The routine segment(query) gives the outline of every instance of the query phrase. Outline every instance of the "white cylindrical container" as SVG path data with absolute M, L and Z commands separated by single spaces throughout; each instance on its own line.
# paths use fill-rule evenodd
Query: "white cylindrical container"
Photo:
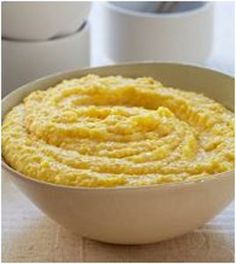
M 156 13 L 150 11 L 155 7 L 154 2 L 146 2 L 146 7 L 144 2 L 135 3 L 127 2 L 107 2 L 103 4 L 104 33 L 105 51 L 110 59 L 116 62 L 151 60 L 164 61 L 172 61 L 202 63 L 207 58 L 211 50 L 213 35 L 213 3 L 207 2 L 200 2 L 197 6 L 196 2 L 187 2 L 193 7 L 186 10 L 181 10 L 177 12 L 165 13 Z
M 2 44 L 2 78 L 3 76 L 2 88 L 3 96 L 7 94 L 16 88 L 28 82 L 46 75 L 48 75 L 56 72 L 67 71 L 71 69 L 89 66 L 90 62 L 90 27 L 88 22 L 80 31 L 65 37 L 48 41 L 36 42 L 31 42 L 15 41 L 3 39 Z
M 2 36 L 9 39 L 28 40 L 38 41 L 67 35 L 77 31 L 79 28 L 87 18 L 91 7 L 91 3 L 86 1 L 84 2 L 42 2 L 38 1 L 24 2 L 4 2 L 2 6 Z

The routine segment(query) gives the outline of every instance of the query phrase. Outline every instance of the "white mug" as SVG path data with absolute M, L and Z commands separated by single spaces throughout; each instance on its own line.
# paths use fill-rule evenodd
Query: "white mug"
M 130 2 L 105 2 L 103 5 L 103 13 L 104 35 L 105 51 L 109 58 L 116 62 L 135 61 L 173 61 L 199 63 L 204 62 L 210 53 L 213 39 L 213 3 L 207 2 L 203 2 L 198 6 L 194 4 L 192 9 L 178 12 L 164 13 L 163 14 L 150 12 L 150 8 L 154 8 L 153 2 L 146 2 L 148 12 L 143 12 L 145 2 L 139 2 L 132 5 Z M 194 3 L 188 2 L 189 5 Z

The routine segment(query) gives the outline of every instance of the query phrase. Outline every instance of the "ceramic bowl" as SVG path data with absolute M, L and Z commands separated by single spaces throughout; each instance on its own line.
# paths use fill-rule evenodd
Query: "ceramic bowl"
M 213 3 L 207 2 L 182 2 L 182 9 L 179 1 L 176 12 L 168 13 L 160 13 L 154 12 L 158 2 L 123 2 L 103 2 L 103 17 L 104 39 L 104 50 L 109 58 L 116 62 L 139 61 L 143 60 L 148 61 L 172 61 L 196 63 L 201 63 L 205 61 L 209 55 L 211 51 L 213 36 Z
M 2 75 L 3 79 L 2 86 L 3 96 L 20 86 L 28 82 L 49 74 L 51 74 L 60 71 L 67 71 L 76 68 L 89 66 L 90 62 L 90 26 L 87 22 L 81 30 L 68 36 L 47 41 L 34 42 L 24 41 L 16 41 L 4 39 L 2 41 Z
M 105 242 L 123 244 L 139 244 L 157 242 L 175 237 L 198 228 L 211 219 L 232 201 L 234 193 L 234 177 L 232 171 L 216 175 L 210 176 L 205 180 L 197 182 L 133 187 L 101 188 L 78 188 L 54 185 L 29 178 L 10 168 L 3 160 L 3 167 L 4 177 L 10 177 L 26 196 L 46 214 L 60 224 L 78 235 Z M 103 75 L 120 75 L 132 77 L 151 76 L 166 85 L 170 85 L 181 89 L 203 93 L 223 104 L 227 107 L 233 109 L 233 100 L 234 82 L 233 78 L 224 74 L 207 69 L 188 65 L 169 63 L 140 63 L 134 64 L 119 65 L 85 69 L 49 76 L 27 84 L 16 90 L 4 98 L 2 112 L 4 116 L 12 107 L 21 102 L 24 97 L 34 90 L 45 89 L 56 84 L 64 79 L 80 77 L 89 73 Z
M 22 40 L 35 40 L 33 41 L 46 40 L 52 38 L 61 37 L 76 32 L 85 20 L 87 20 L 91 6 L 91 2 L 37 2 L 32 1 L 30 2 L 4 2 L 2 6 L 2 33 L 3 37 L 8 38 Z

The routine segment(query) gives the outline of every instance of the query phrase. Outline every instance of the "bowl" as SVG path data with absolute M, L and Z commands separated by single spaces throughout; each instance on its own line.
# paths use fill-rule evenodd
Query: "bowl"
M 198 63 L 204 62 L 210 54 L 213 40 L 213 8 L 214 4 L 210 2 L 179 2 L 176 8 L 176 12 L 166 13 L 157 13 L 155 10 L 158 2 L 103 2 L 103 10 L 104 46 L 104 50 L 109 58 L 116 62 L 122 62 L 142 60 L 171 61 Z
M 3 167 L 4 177 L 10 177 L 13 181 L 32 202 L 51 218 L 66 228 L 79 235 L 100 241 L 119 244 L 140 244 L 156 242 L 172 238 L 193 230 L 201 226 L 211 219 L 233 200 L 234 192 L 234 176 L 232 171 L 210 176 L 203 181 L 173 184 L 166 184 L 137 187 L 93 188 L 60 186 L 43 182 L 29 178 L 9 167 L 3 160 Z M 181 89 L 203 93 L 223 104 L 227 107 L 233 109 L 234 95 L 234 79 L 222 73 L 208 69 L 195 66 L 172 63 L 137 63 L 85 69 L 65 73 L 61 73 L 43 78 L 25 85 L 16 90 L 3 99 L 2 110 L 3 116 L 14 106 L 22 101 L 24 97 L 34 90 L 43 89 L 55 85 L 64 79 L 80 77 L 89 73 L 103 76 L 110 75 L 120 75 L 132 77 L 149 76 L 159 80 L 164 84 L 173 86 Z
M 79 28 L 88 17 L 91 6 L 91 2 L 83 2 L 10 2 L 4 2 L 2 6 L 2 33 L 3 37 L 21 40 L 32 40 L 36 41 L 49 39 L 70 34 L 78 30 Z
M 46 75 L 61 71 L 67 71 L 76 68 L 89 66 L 90 62 L 90 26 L 88 22 L 77 32 L 64 37 L 58 38 L 53 40 L 32 42 L 26 41 L 17 41 L 5 39 L 2 40 L 2 86 L 3 96 L 20 86 L 28 82 Z

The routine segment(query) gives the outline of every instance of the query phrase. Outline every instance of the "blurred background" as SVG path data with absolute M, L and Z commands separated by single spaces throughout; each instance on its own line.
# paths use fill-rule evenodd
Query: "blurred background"
M 235 10 L 235 5 L 234 1 L 212 1 L 213 9 L 212 24 L 211 47 L 209 52 L 205 59 L 204 59 L 198 63 L 208 66 L 225 72 L 230 74 L 234 74 L 234 45 L 235 47 L 234 38 L 235 38 L 234 34 L 235 30 L 234 26 L 235 18 L 234 14 Z M 104 13 L 104 6 L 98 2 L 93 4 L 92 12 L 90 17 L 92 29 L 92 62 L 91 60 L 92 65 L 100 65 L 106 63 L 113 63 L 108 57 L 107 51 L 105 47 L 106 40 L 104 36 L 104 30 L 103 32 L 104 23 L 104 19 L 100 19 Z M 204 24 L 203 27 L 197 28 L 193 26 L 192 30 L 195 31 L 197 30 L 204 31 Z M 194 4 L 197 2 L 187 2 L 188 5 Z M 192 49 L 193 54 L 198 51 Z M 156 51 L 158 48 L 158 44 L 155 47 Z M 165 27 L 163 27 L 163 31 L 165 31 Z M 156 35 L 157 40 L 159 35 Z M 195 36 L 194 41 L 197 41 Z M 148 27 L 147 30 L 151 30 Z M 151 45 L 153 43 L 148 43 Z
M 183 2 L 177 1 L 159 2 L 155 1 L 149 2 L 78 2 L 2 2 L 2 92 L 3 96 L 25 83 L 52 73 L 90 66 L 138 61 L 172 61 L 205 65 L 230 74 L 234 74 L 234 1 L 200 2 Z

